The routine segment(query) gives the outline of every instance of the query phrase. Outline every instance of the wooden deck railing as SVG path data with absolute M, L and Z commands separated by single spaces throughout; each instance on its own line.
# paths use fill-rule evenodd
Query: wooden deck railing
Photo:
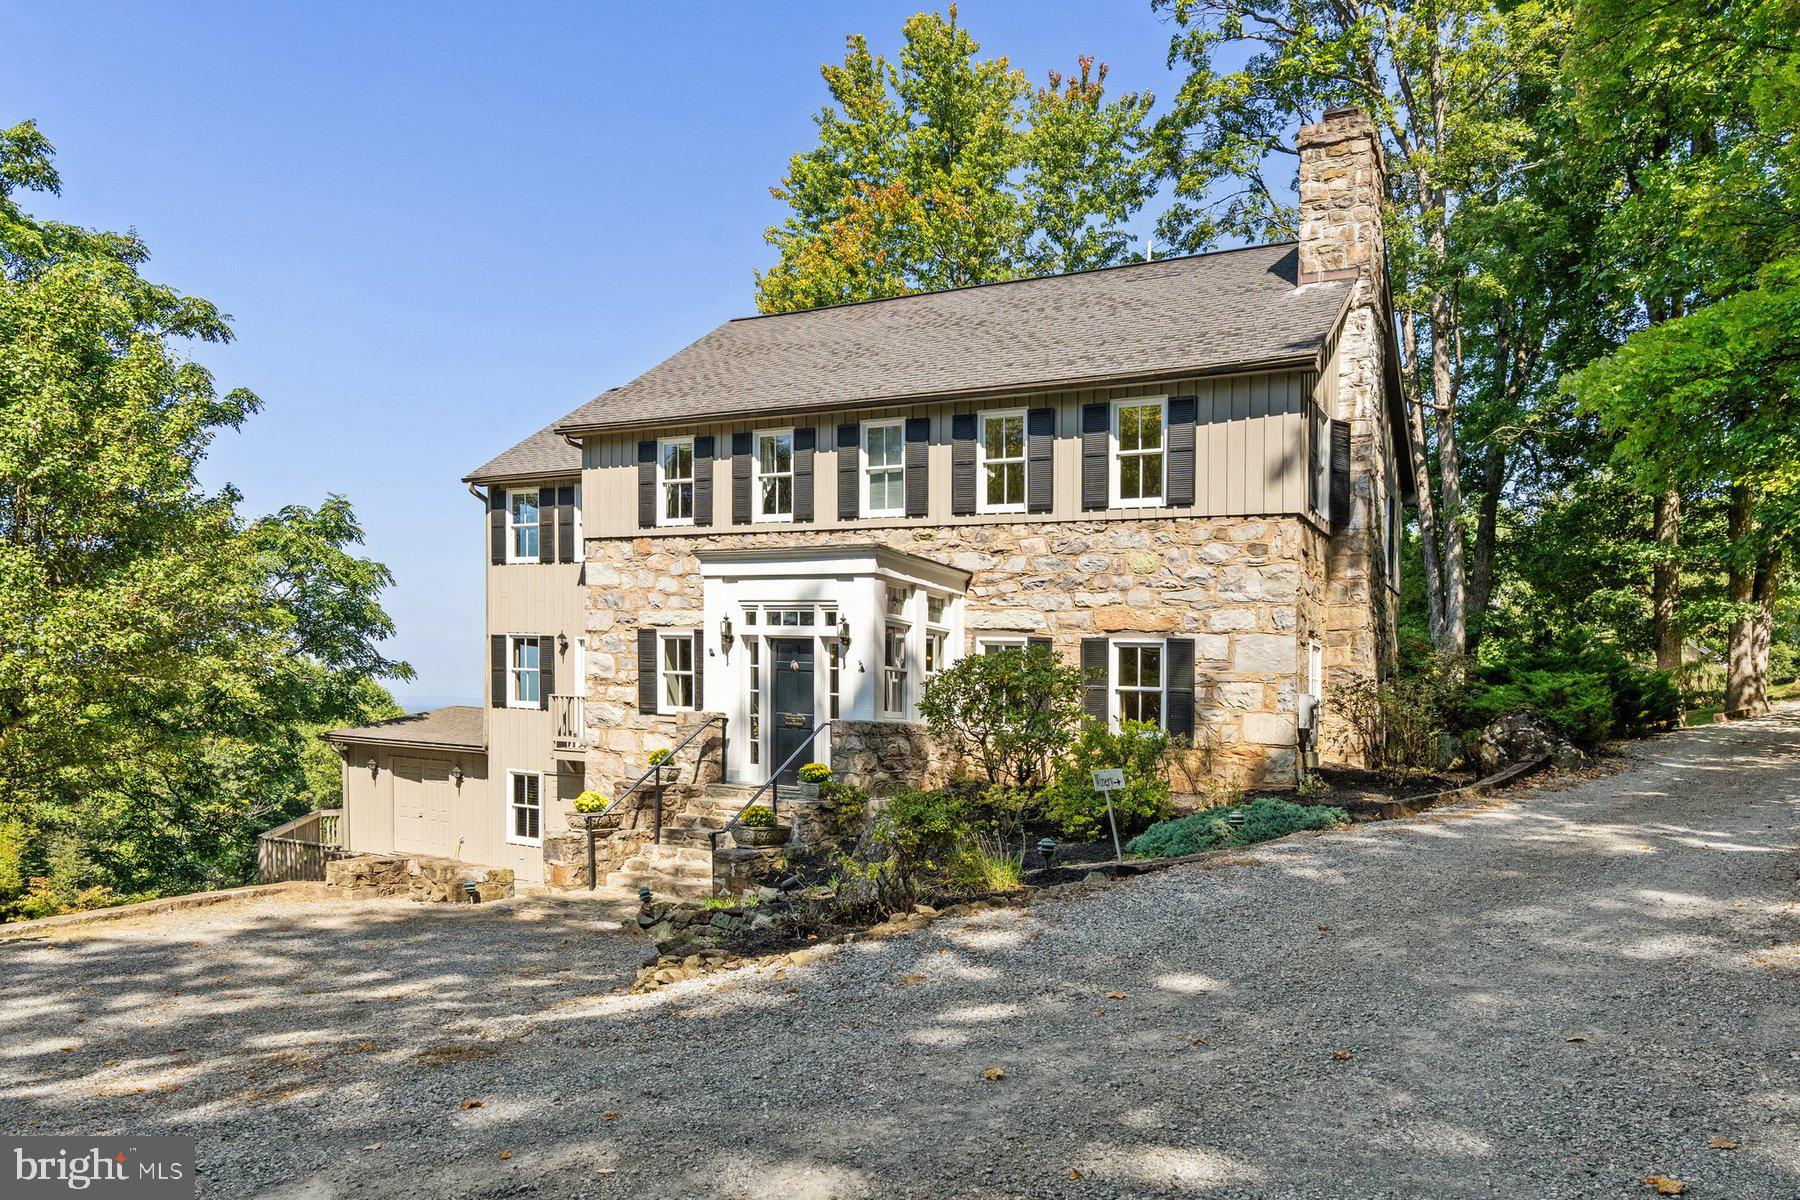
M 584 697 L 576 695 L 553 694 L 549 700 L 553 723 L 553 748 L 558 751 L 577 751 L 587 748 Z
M 348 856 L 350 852 L 343 849 L 340 834 L 342 808 L 309 812 L 260 835 L 258 846 L 258 873 L 260 882 L 324 881 L 326 864 L 334 859 Z

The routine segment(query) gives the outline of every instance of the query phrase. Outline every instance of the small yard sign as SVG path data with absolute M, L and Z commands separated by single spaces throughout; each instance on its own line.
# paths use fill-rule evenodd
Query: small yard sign
M 1111 793 L 1124 789 L 1124 774 L 1121 768 L 1094 769 L 1091 774 L 1094 789 L 1102 794 L 1106 801 L 1108 818 L 1115 849 L 1115 860 L 1122 860 L 1123 856 L 1111 799 Z

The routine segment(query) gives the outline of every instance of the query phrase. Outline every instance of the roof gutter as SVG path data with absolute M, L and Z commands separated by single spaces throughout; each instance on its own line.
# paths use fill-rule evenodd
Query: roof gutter
M 552 429 L 566 438 L 602 433 L 691 424 L 702 421 L 727 421 L 814 412 L 842 411 L 1000 398 L 1053 390 L 1065 390 L 1130 383 L 1157 383 L 1183 379 L 1255 374 L 1294 369 L 1319 369 L 1319 351 L 1315 351 L 1249 363 L 1237 363 L 1210 368 L 1189 367 L 1151 373 L 1133 372 L 1034 381 L 1000 387 L 883 396 L 782 408 L 758 407 L 669 417 L 612 422 L 562 423 Z

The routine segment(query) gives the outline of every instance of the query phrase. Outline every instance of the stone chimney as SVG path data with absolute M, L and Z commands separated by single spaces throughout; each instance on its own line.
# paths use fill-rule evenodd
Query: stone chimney
M 1386 260 L 1382 220 L 1385 183 L 1382 147 L 1369 114 L 1360 108 L 1338 108 L 1326 112 L 1319 123 L 1303 127 L 1298 133 L 1299 175 L 1299 223 L 1298 282 L 1303 284 L 1362 276 L 1365 283 L 1376 285 Z

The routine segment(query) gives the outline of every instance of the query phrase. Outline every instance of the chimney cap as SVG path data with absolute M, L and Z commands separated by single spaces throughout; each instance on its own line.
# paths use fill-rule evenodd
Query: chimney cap
M 1368 114 L 1364 108 L 1358 105 L 1342 105 L 1325 110 L 1321 117 L 1321 121 L 1330 121 L 1359 116 L 1367 118 Z

